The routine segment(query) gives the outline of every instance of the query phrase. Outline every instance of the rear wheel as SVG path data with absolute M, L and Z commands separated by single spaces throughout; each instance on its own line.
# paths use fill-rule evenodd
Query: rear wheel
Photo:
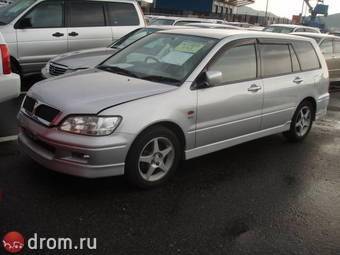
M 313 123 L 313 120 L 315 112 L 314 108 L 311 102 L 307 101 L 303 101 L 299 106 L 296 111 L 294 115 L 291 123 L 290 130 L 284 133 L 284 136 L 289 140 L 293 142 L 297 142 L 301 141 L 306 138 L 310 131 Z
M 141 188 L 150 188 L 158 186 L 167 181 L 175 171 L 181 158 L 181 148 L 179 138 L 170 130 L 162 126 L 158 126 L 149 129 L 141 134 L 136 140 L 132 146 L 126 161 L 126 176 L 131 183 Z

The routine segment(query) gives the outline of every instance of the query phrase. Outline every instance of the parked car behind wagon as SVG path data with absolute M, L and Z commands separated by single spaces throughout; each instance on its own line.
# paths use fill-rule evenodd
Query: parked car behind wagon
M 300 25 L 286 24 L 273 24 L 263 29 L 263 31 L 267 32 L 282 33 L 287 34 L 295 32 L 302 32 L 317 33 L 321 33 L 319 28 L 304 26 Z
M 10 49 L 12 66 L 14 71 L 23 75 L 40 72 L 41 68 L 45 65 L 47 61 L 57 55 L 70 51 L 100 47 L 104 47 L 135 29 L 139 27 L 145 26 L 143 15 L 136 1 L 132 0 L 71 0 L 67 1 L 57 0 L 53 1 L 45 0 L 20 0 L 4 8 L 0 9 L 0 29 Z

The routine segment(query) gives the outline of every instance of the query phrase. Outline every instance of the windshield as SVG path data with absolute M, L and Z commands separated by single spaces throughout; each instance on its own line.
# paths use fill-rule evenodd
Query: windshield
M 133 31 L 117 41 L 108 47 L 119 49 L 122 49 L 133 43 L 138 40 L 148 35 L 160 30 L 161 29 L 151 28 L 142 28 Z
M 266 27 L 263 31 L 267 32 L 282 33 L 289 34 L 287 33 L 292 33 L 294 29 L 295 28 L 288 27 L 272 26 L 268 26 L 270 27 Z
M 186 35 L 159 33 L 155 33 L 144 38 L 122 50 L 97 67 L 100 69 L 115 73 L 152 81 L 165 83 L 179 86 L 196 67 L 216 43 L 216 39 Z
M 174 25 L 172 24 L 176 21 L 175 20 L 169 19 L 156 19 L 152 21 L 151 21 L 150 25 L 158 25 L 162 26 L 163 25 Z
M 20 0 L 0 9 L 0 25 L 5 25 L 9 23 L 13 20 L 19 15 L 23 12 L 35 2 L 37 0 Z

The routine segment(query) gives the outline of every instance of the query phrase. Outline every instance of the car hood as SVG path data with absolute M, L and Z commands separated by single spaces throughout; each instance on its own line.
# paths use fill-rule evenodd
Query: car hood
M 160 83 L 153 82 L 134 78 L 95 69 L 90 69 L 39 82 L 28 91 L 27 95 L 41 102 L 57 109 L 66 114 L 96 114 L 107 108 L 130 101 L 163 93 L 177 89 L 177 87 Z
M 71 69 L 90 68 L 92 68 L 96 66 L 112 55 L 117 51 L 117 49 L 109 48 L 97 48 L 93 49 L 85 50 L 71 52 L 57 56 L 57 57 L 51 60 L 51 62 L 66 66 Z

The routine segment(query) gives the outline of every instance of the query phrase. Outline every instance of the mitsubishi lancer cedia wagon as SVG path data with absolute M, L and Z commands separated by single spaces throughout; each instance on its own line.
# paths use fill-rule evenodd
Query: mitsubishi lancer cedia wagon
M 329 100 L 329 75 L 325 61 L 315 40 L 296 36 L 234 30 L 194 29 L 181 29 L 154 33 L 121 50 L 96 68 L 78 72 L 38 83 L 29 90 L 18 115 L 20 127 L 19 142 L 24 151 L 43 166 L 67 174 L 91 178 L 120 175 L 126 175 L 129 181 L 143 189 L 163 184 L 174 173 L 181 159 L 190 159 L 258 138 L 282 132 L 290 141 L 301 141 L 307 136 L 315 119 L 326 113 Z

